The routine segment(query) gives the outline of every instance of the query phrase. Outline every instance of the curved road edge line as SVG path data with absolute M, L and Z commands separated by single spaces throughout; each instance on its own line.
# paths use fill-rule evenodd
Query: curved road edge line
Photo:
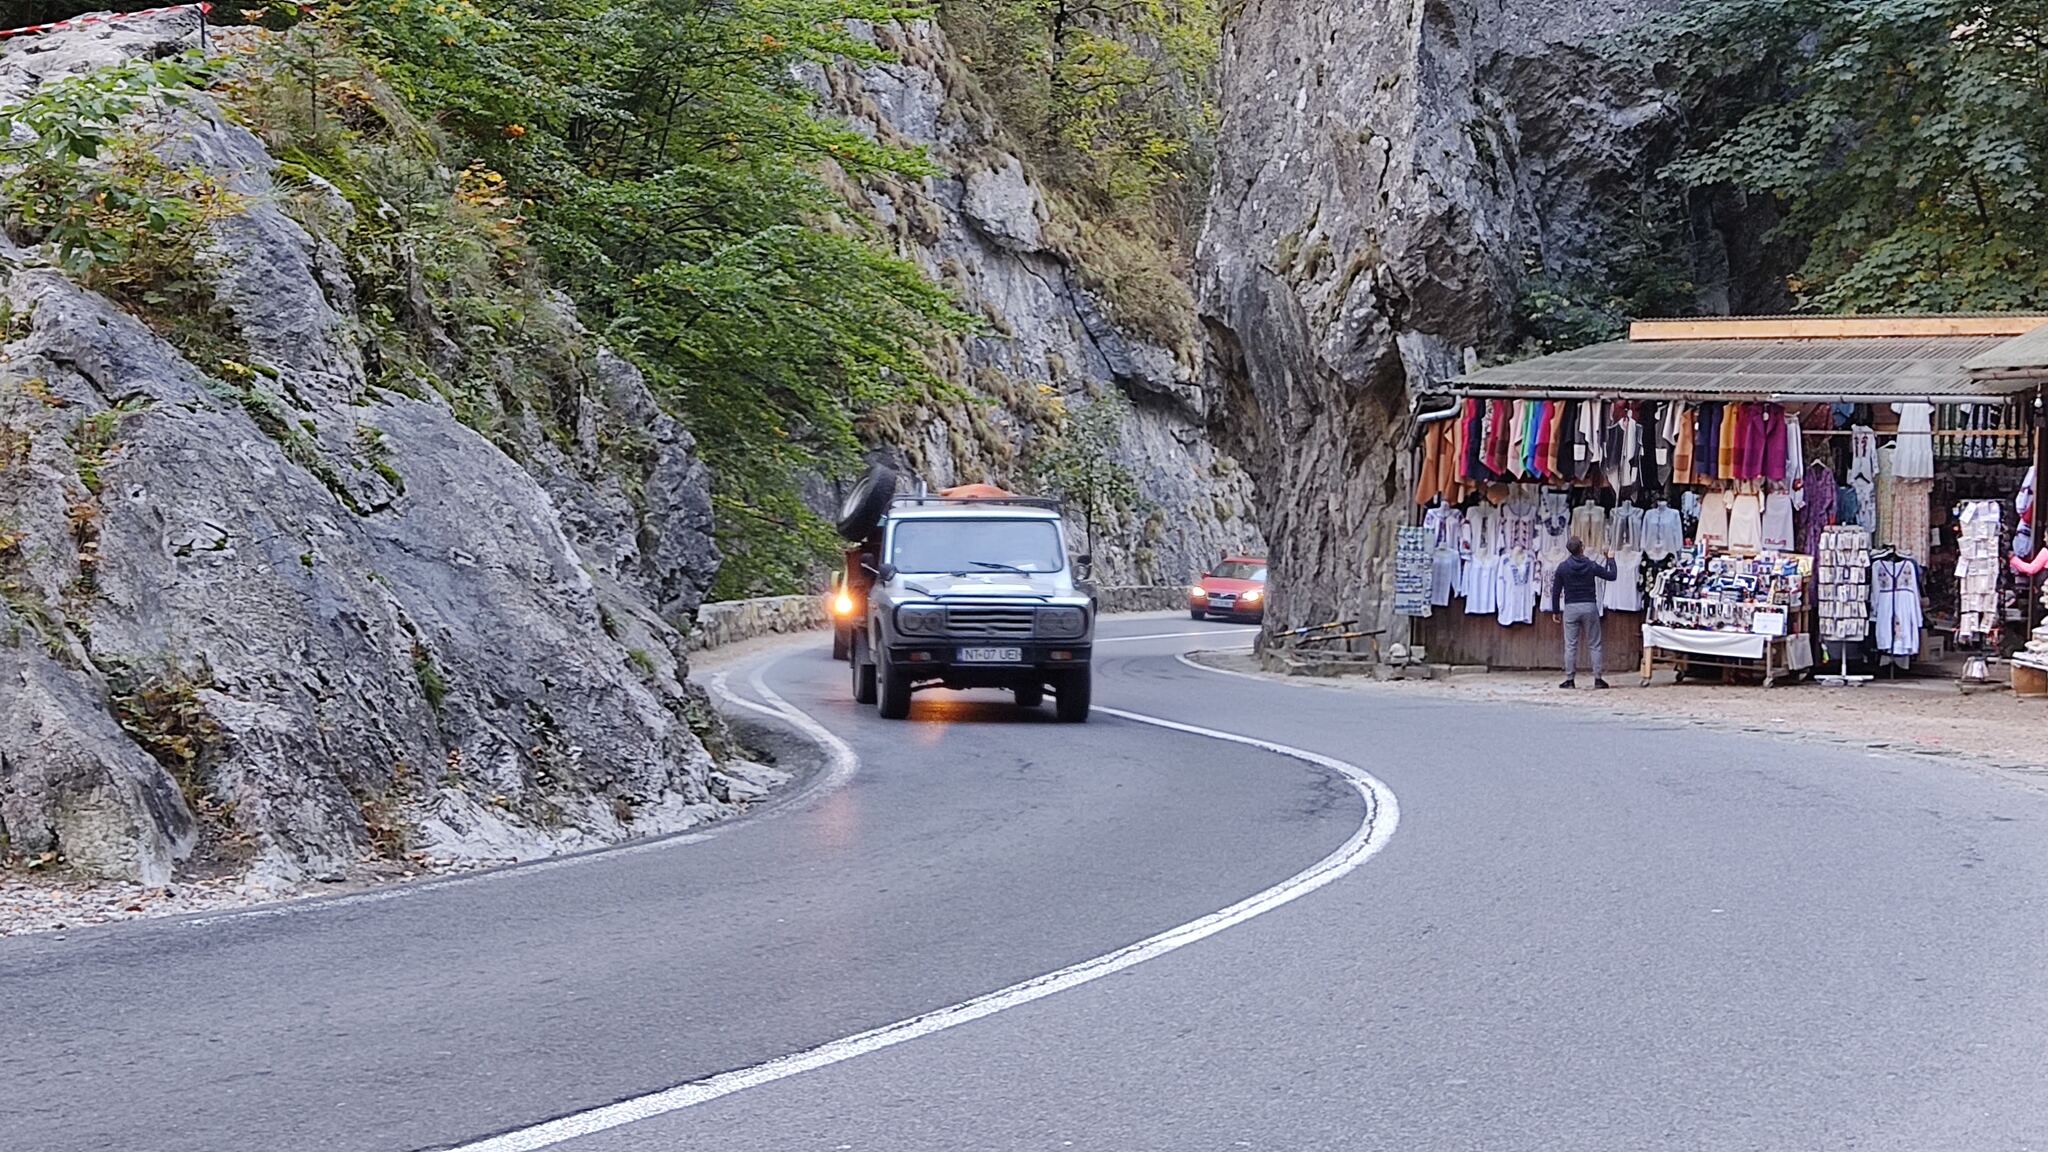
M 533 1152 L 671 1113 L 970 1023 L 1096 980 L 1189 945 L 1300 898 L 1347 875 L 1380 852 L 1390 840 L 1400 820 L 1396 797 L 1386 785 L 1354 764 L 1288 745 L 1097 705 L 1094 711 L 1124 720 L 1259 749 L 1333 771 L 1357 789 L 1366 805 L 1365 818 L 1344 844 L 1300 873 L 1223 909 L 1103 955 L 949 1006 L 758 1064 L 464 1144 L 446 1147 L 445 1152 Z M 842 748 L 846 746 L 814 719 L 767 690 L 757 679 L 754 689 L 783 710 L 791 723 L 821 732 Z

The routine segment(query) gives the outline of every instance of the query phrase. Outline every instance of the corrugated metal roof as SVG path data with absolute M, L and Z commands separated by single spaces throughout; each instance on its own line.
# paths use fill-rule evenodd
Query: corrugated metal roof
M 1996 374 L 2029 373 L 2035 378 L 2048 377 L 2048 326 L 2044 326 L 1973 357 L 1965 365 L 1966 369 L 1976 374 Z
M 2031 383 L 1972 377 L 1965 364 L 2011 340 L 2004 336 L 1822 339 L 1619 341 L 1480 370 L 1445 383 L 1438 391 L 1544 397 L 1602 396 L 1624 398 L 1695 397 L 1754 397 L 1796 401 L 1967 400 L 1999 397 L 2027 390 Z

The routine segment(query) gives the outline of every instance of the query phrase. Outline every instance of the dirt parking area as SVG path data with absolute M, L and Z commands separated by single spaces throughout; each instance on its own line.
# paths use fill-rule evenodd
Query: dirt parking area
M 1541 673 L 1489 673 L 1381 681 L 1363 677 L 1316 679 L 1271 675 L 1274 680 L 1329 685 L 1349 691 L 1526 704 L 1660 719 L 1720 729 L 1845 744 L 1870 749 L 1951 758 L 2014 775 L 2038 788 L 2048 789 L 2048 701 L 2018 699 L 2006 690 L 1962 691 L 1954 680 L 1928 678 L 1838 686 L 1808 684 L 1771 688 L 1673 681 L 1667 672 L 1646 688 L 1633 673 L 1616 678 L 1610 691 L 1593 691 L 1584 679 L 1576 692 L 1559 689 L 1557 672 Z M 1199 653 L 1197 661 L 1228 671 L 1265 676 L 1248 651 Z

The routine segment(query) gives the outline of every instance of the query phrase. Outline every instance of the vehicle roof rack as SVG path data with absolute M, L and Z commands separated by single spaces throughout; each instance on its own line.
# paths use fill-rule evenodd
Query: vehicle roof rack
M 1063 502 L 1054 498 L 1022 496 L 1016 495 L 996 497 L 991 496 L 951 497 L 926 494 L 906 494 L 897 496 L 892 500 L 891 507 L 936 505 L 943 506 L 985 506 L 996 505 L 1029 507 L 1058 512 L 1063 510 Z

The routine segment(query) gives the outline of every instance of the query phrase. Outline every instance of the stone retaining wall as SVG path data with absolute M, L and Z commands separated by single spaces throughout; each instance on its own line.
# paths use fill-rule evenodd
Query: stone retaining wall
M 829 622 L 824 599 L 821 595 L 799 595 L 726 601 L 705 602 L 698 609 L 696 626 L 691 635 L 691 648 L 697 650 L 715 648 L 766 635 L 806 631 L 825 627 Z
M 698 610 L 696 627 L 691 635 L 691 650 L 711 649 L 762 636 L 821 629 L 830 624 L 823 595 L 800 595 L 725 601 L 704 602 Z M 1185 608 L 1185 587 L 1178 585 L 1162 586 L 1118 586 L 1098 589 L 1099 610 L 1106 613 L 1157 611 Z

